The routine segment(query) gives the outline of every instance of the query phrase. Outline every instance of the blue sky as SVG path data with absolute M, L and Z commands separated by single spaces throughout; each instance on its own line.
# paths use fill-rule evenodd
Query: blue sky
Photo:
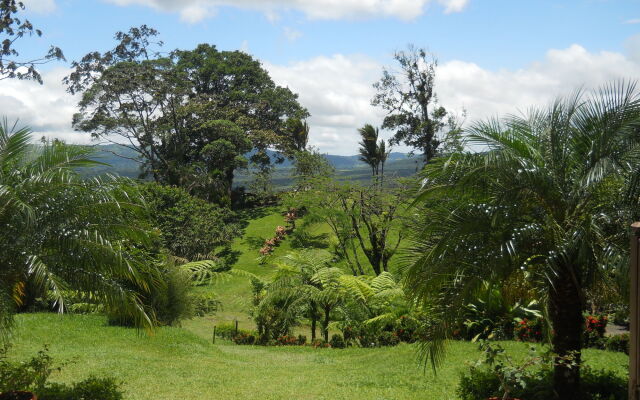
M 222 49 L 243 49 L 262 61 L 277 83 L 288 86 L 300 94 L 300 100 L 311 112 L 311 142 L 324 151 L 339 154 L 354 154 L 357 140 L 356 128 L 367 122 L 379 123 L 384 114 L 368 105 L 372 93 L 371 84 L 379 77 L 382 67 L 392 65 L 391 53 L 409 43 L 427 47 L 440 61 L 436 90 L 443 105 L 457 113 L 467 110 L 469 120 L 515 111 L 533 104 L 541 104 L 580 85 L 592 87 L 612 79 L 640 79 L 640 0 L 504 1 L 473 0 L 91 0 L 27 0 L 27 17 L 45 33 L 41 39 L 26 39 L 18 44 L 23 57 L 39 55 L 51 44 L 61 46 L 68 60 L 77 59 L 89 51 L 110 49 L 114 32 L 145 23 L 159 30 L 166 49 L 190 49 L 203 42 L 213 43 Z M 58 80 L 67 72 L 68 64 L 56 63 L 43 67 L 45 83 L 41 88 L 33 83 L 0 81 L 0 112 L 29 124 L 40 133 L 63 138 L 68 141 L 87 142 L 86 136 L 71 131 L 70 122 L 76 100 L 65 94 Z

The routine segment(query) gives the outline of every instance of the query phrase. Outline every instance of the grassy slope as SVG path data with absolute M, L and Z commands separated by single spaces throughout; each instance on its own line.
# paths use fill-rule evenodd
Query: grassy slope
M 198 318 L 184 323 L 185 327 L 202 336 L 210 336 L 213 325 L 238 320 L 241 328 L 254 329 L 254 324 L 250 319 L 248 313 L 251 306 L 251 291 L 249 278 L 244 277 L 233 277 L 222 280 L 214 285 L 206 287 L 200 287 L 195 290 L 202 291 L 213 291 L 223 303 L 223 310 L 212 317 Z M 277 225 L 285 225 L 283 217 L 281 213 L 284 208 L 276 206 L 253 210 L 254 215 L 251 215 L 243 237 L 236 239 L 232 248 L 240 254 L 234 269 L 250 272 L 267 281 L 275 270 L 272 264 L 260 265 L 258 251 L 265 239 L 273 237 Z M 292 250 L 290 238 L 286 238 L 274 251 L 271 260 L 283 255 Z M 312 230 L 314 234 L 324 233 L 329 228 L 320 226 Z
M 104 318 L 95 316 L 79 316 L 48 314 L 19 315 L 11 357 L 24 359 L 32 355 L 45 344 L 49 345 L 51 353 L 57 361 L 71 361 L 60 373 L 56 373 L 52 379 L 60 381 L 76 381 L 84 378 L 90 373 L 111 375 L 126 382 L 127 398 L 135 400 L 150 399 L 356 399 L 428 399 L 441 400 L 454 398 L 459 373 L 465 369 L 465 362 L 478 359 L 476 345 L 468 342 L 455 342 L 450 347 L 446 363 L 436 376 L 429 372 L 425 373 L 416 363 L 414 347 L 409 345 L 377 349 L 327 349 L 236 346 L 222 343 L 214 345 L 186 330 L 178 328 L 162 328 L 151 338 L 132 329 L 106 326 Z M 584 355 L 587 363 L 597 368 L 607 367 L 623 373 L 629 360 L 624 354 L 587 350 Z M 521 343 L 504 343 L 507 348 L 525 354 L 526 346 Z

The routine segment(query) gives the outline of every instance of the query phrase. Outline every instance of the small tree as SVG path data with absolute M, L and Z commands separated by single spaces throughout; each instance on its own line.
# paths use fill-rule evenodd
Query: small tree
M 377 142 L 379 133 L 378 129 L 369 124 L 367 124 L 358 130 L 362 139 L 360 143 L 359 154 L 359 160 L 369 165 L 372 171 L 372 176 L 377 176 L 379 165 L 379 155 Z
M 437 60 L 423 48 L 419 48 L 409 45 L 406 51 L 399 51 L 394 54 L 394 58 L 399 65 L 400 71 L 396 73 L 389 69 L 384 69 L 382 79 L 373 85 L 377 92 L 372 101 L 372 105 L 382 107 L 388 113 L 383 122 L 382 129 L 396 130 L 391 142 L 395 144 L 403 143 L 422 152 L 426 164 L 435 156 L 440 143 L 438 135 L 445 126 L 447 113 L 444 107 L 438 105 L 434 87 L 436 74 Z

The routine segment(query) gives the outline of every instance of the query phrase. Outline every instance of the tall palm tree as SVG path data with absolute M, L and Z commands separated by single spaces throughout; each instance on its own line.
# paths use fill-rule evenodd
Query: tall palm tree
M 378 165 L 380 164 L 377 140 L 378 142 L 378 129 L 369 124 L 365 124 L 363 127 L 358 129 L 358 131 L 362 139 L 359 143 L 360 146 L 359 151 L 359 160 L 369 165 L 372 171 L 372 176 L 376 176 L 378 172 Z
M 112 177 L 84 179 L 77 170 L 100 164 L 90 159 L 91 151 L 85 148 L 53 142 L 36 145 L 30 144 L 31 130 L 10 128 L 6 122 L 0 128 L 0 297 L 5 301 L 0 301 L 0 320 L 9 322 L 11 314 L 24 298 L 25 283 L 29 282 L 54 297 L 60 310 L 64 310 L 64 295 L 67 289 L 79 290 L 106 304 L 126 310 L 140 325 L 149 326 L 153 323 L 136 293 L 126 288 L 124 282 L 137 282 L 141 288 L 147 286 L 145 277 L 154 271 L 149 261 L 138 248 L 151 240 L 149 232 L 137 226 L 135 221 L 141 221 L 146 211 L 143 200 L 132 181 Z M 7 334 L 6 324 L 0 327 L 0 333 Z
M 378 155 L 378 159 L 380 164 L 380 168 L 381 184 L 383 183 L 384 177 L 384 167 L 387 160 L 392 150 L 391 143 L 387 149 L 386 143 L 382 138 L 378 145 L 377 151 Z
M 310 128 L 306 121 L 303 121 L 299 119 L 291 119 L 287 121 L 288 126 L 292 139 L 292 143 L 296 151 L 305 151 L 307 148 Z
M 568 98 L 557 100 L 549 108 L 534 109 L 523 116 L 511 116 L 475 124 L 468 133 L 471 144 L 487 151 L 473 154 L 458 154 L 427 166 L 423 173 L 426 184 L 416 202 L 421 206 L 422 226 L 417 228 L 411 266 L 407 270 L 406 283 L 409 290 L 418 300 L 434 299 L 443 306 L 443 323 L 435 341 L 426 344 L 426 352 L 435 366 L 441 358 L 447 328 L 483 280 L 499 282 L 523 268 L 547 305 L 547 310 L 553 331 L 552 346 L 558 358 L 554 368 L 554 388 L 559 399 L 576 399 L 580 397 L 579 372 L 585 289 L 598 278 L 604 266 L 626 251 L 626 242 L 612 240 L 611 231 L 626 231 L 624 226 L 611 227 L 612 216 L 619 211 L 610 209 L 605 198 L 624 194 L 607 191 L 611 181 L 628 182 L 630 176 L 640 170 L 638 161 L 640 114 L 640 98 L 634 84 L 609 84 L 590 96 L 580 92 Z M 572 367 L 566 358 L 573 358 L 579 367 Z M 637 196 L 633 200 L 637 208 Z

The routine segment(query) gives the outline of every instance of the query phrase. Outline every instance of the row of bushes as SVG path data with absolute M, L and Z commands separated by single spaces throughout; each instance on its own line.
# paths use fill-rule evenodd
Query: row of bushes
M 280 336 L 276 339 L 272 339 L 265 342 L 260 341 L 258 332 L 239 328 L 236 330 L 235 324 L 221 324 L 216 327 L 216 336 L 228 340 L 232 341 L 236 344 L 243 345 L 289 346 L 303 346 L 308 345 L 317 348 L 331 347 L 334 348 L 346 348 L 347 344 L 343 336 L 339 334 L 333 334 L 328 343 L 319 338 L 308 343 L 307 336 L 303 335 L 293 336 L 295 335 L 284 335 Z

